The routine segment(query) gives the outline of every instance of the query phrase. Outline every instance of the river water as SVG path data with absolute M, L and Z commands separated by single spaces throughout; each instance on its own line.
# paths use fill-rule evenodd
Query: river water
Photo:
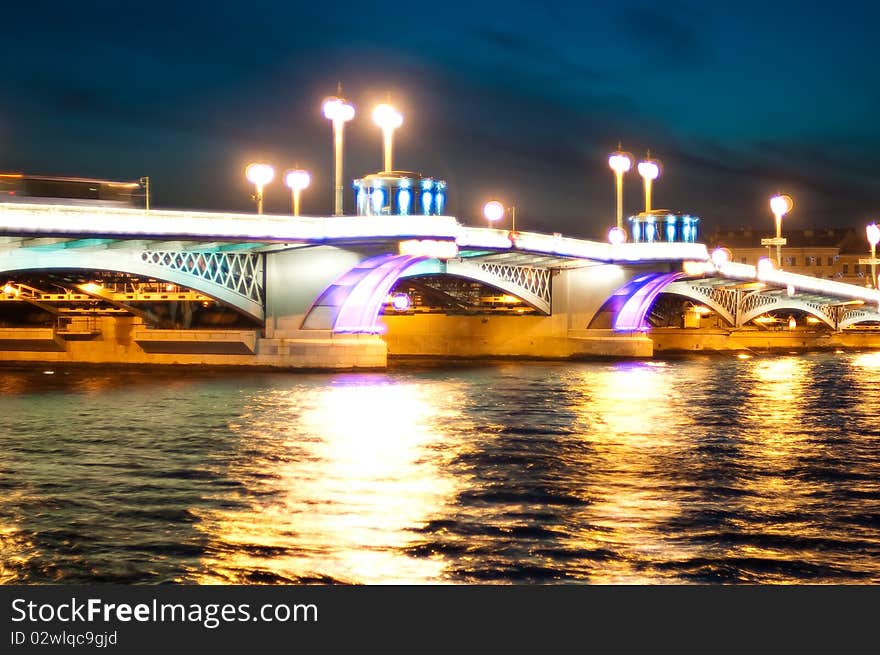
M 0 582 L 11 583 L 651 583 L 880 583 L 880 353 L 826 353 L 742 359 L 720 356 L 642 362 L 484 363 L 449 367 L 401 366 L 383 373 L 315 374 L 77 368 L 44 365 L 0 370 Z

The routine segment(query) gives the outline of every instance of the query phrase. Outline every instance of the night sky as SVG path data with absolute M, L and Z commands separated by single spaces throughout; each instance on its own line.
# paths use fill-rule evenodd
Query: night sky
M 480 205 L 493 196 L 517 205 L 517 228 L 590 237 L 601 236 L 614 220 L 614 189 L 606 154 L 620 142 L 637 157 L 649 150 L 665 167 L 655 187 L 654 206 L 699 214 L 705 235 L 716 227 L 772 226 L 767 198 L 779 190 L 795 197 L 788 227 L 859 226 L 880 216 L 880 101 L 876 39 L 880 9 L 867 3 L 621 1 L 612 3 L 438 2 L 376 3 L 223 2 L 209 3 L 8 3 L 3 6 L 0 45 L 4 84 L 0 100 L 0 170 L 128 180 L 150 175 L 155 207 L 248 211 L 253 207 L 242 169 L 250 159 L 263 158 L 281 171 L 296 164 L 311 170 L 314 182 L 303 198 L 303 214 L 329 214 L 332 206 L 332 145 L 330 124 L 319 111 L 323 97 L 335 93 L 337 80 L 359 113 L 346 130 L 346 180 L 381 169 L 381 135 L 368 114 L 387 95 L 406 117 L 395 139 L 395 167 L 447 179 L 450 187 L 448 210 L 466 224 L 482 223 Z M 288 212 L 290 198 L 279 179 L 267 191 L 267 212 Z M 641 210 L 641 180 L 634 172 L 627 177 L 625 211 Z M 352 192 L 346 187 L 346 212 L 353 212 Z

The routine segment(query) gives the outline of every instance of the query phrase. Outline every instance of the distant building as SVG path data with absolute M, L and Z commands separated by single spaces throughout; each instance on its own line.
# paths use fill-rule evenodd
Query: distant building
M 870 266 L 859 264 L 859 259 L 870 257 L 870 249 L 863 233 L 850 228 L 783 230 L 782 235 L 788 242 L 782 249 L 782 268 L 786 271 L 865 286 L 871 286 L 871 273 Z M 761 239 L 776 236 L 772 229 L 754 229 L 746 228 L 737 230 L 719 229 L 706 237 L 708 248 L 725 247 L 732 251 L 731 261 L 755 265 L 762 258 L 769 257 L 775 261 L 775 247 L 768 251 L 768 247 L 760 245 Z

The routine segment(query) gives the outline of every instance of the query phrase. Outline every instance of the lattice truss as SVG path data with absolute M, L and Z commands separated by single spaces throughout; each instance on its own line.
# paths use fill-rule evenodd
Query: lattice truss
M 551 268 L 539 268 L 528 266 L 510 265 L 492 262 L 479 262 L 478 266 L 485 272 L 520 287 L 550 304 L 551 299 Z
M 714 302 L 725 309 L 732 316 L 736 315 L 738 303 L 738 291 L 711 286 L 697 285 L 691 284 L 687 287 L 696 294 Z
M 780 304 L 779 297 L 772 295 L 765 295 L 755 292 L 745 294 L 740 303 L 739 310 L 733 315 L 744 315 L 760 308 L 770 308 L 771 306 Z
M 771 294 L 690 283 L 683 283 L 694 299 L 702 298 L 725 310 L 734 324 L 740 326 L 751 317 L 767 311 L 778 309 L 810 309 L 815 315 L 824 319 L 827 324 L 838 329 L 862 321 L 875 321 L 880 319 L 878 312 L 864 309 L 855 309 L 842 304 L 826 303 L 802 299 L 793 299 L 779 293 Z M 675 285 L 670 285 L 670 290 L 674 290 Z
M 143 261 L 151 264 L 188 274 L 215 283 L 251 300 L 263 303 L 263 280 L 262 259 L 260 255 L 247 253 L 204 252 L 148 251 L 141 254 Z

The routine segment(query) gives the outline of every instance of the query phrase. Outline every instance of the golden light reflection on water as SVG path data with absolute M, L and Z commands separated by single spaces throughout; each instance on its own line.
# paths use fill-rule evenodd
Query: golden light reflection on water
M 581 524 L 589 527 L 582 536 L 582 548 L 608 548 L 622 554 L 593 568 L 589 580 L 598 583 L 635 584 L 659 581 L 657 571 L 641 571 L 636 567 L 639 561 L 654 560 L 661 550 L 664 558 L 675 558 L 679 547 L 658 537 L 659 527 L 681 511 L 679 494 L 645 483 L 645 478 L 655 472 L 668 449 L 675 449 L 691 432 L 692 419 L 675 410 L 677 404 L 670 401 L 670 395 L 675 393 L 664 365 L 617 365 L 583 375 L 576 386 L 584 398 L 577 408 L 584 438 L 591 446 L 588 463 L 595 472 L 589 489 L 595 496 L 580 518 Z
M 243 417 L 237 428 L 244 442 L 250 442 L 256 463 L 246 460 L 232 473 L 250 493 L 246 510 L 216 511 L 203 517 L 203 527 L 217 547 L 214 556 L 203 559 L 199 583 L 244 581 L 246 572 L 258 571 L 285 580 L 333 580 L 358 583 L 407 583 L 434 582 L 441 578 L 445 562 L 439 559 L 410 557 L 402 550 L 418 540 L 414 529 L 424 523 L 454 495 L 456 483 L 442 465 L 451 454 L 441 451 L 443 437 L 435 425 L 457 413 L 455 395 L 443 398 L 442 384 L 389 383 L 368 378 L 358 382 L 280 392 L 253 397 L 249 415 Z M 275 440 L 278 425 L 289 425 Z
M 749 384 L 749 400 L 744 409 L 745 434 L 751 445 L 759 450 L 762 457 L 787 456 L 791 453 L 792 441 L 803 438 L 803 432 L 797 429 L 802 416 L 803 396 L 808 373 L 811 367 L 808 360 L 796 357 L 781 357 L 783 358 L 763 359 L 752 363 L 746 378 Z
M 853 358 L 852 363 L 855 366 L 862 368 L 866 368 L 873 369 L 880 368 L 880 352 L 871 352 L 869 353 L 863 353 L 859 354 Z
M 36 547 L 15 522 L 5 523 L 0 522 L 0 584 L 20 584 L 27 579 L 22 573 L 37 556 Z M 21 493 L 8 493 L 4 495 L 4 501 L 13 507 L 23 501 L 24 497 Z
M 750 517 L 748 521 L 741 519 L 737 527 L 743 534 L 761 536 L 753 542 L 727 546 L 720 553 L 728 557 L 745 558 L 778 563 L 789 561 L 810 562 L 811 554 L 805 550 L 793 550 L 791 546 L 761 545 L 772 536 L 783 537 L 786 544 L 792 539 L 807 539 L 821 536 L 809 512 L 812 497 L 821 491 L 821 485 L 790 474 L 816 447 L 804 429 L 804 412 L 813 365 L 810 359 L 800 357 L 779 357 L 749 362 L 742 381 L 747 385 L 749 397 L 742 411 L 739 441 L 743 464 L 756 473 L 741 478 L 743 492 L 732 508 L 741 518 Z M 779 573 L 772 578 L 773 583 L 782 584 L 798 582 L 798 578 Z M 785 521 L 763 517 L 788 517 Z M 763 581 L 771 581 L 769 573 Z

